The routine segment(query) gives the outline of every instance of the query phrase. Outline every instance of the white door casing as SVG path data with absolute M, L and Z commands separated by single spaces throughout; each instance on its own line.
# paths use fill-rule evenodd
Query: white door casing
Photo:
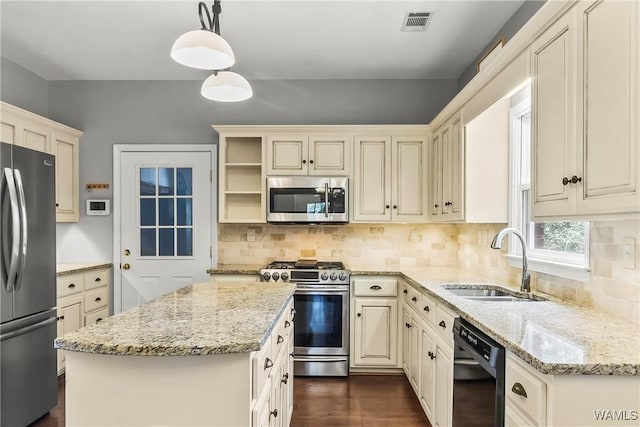
M 215 147 L 208 145 L 146 145 L 114 145 L 114 313 L 126 310 L 195 282 L 209 280 L 207 269 L 214 265 L 215 219 L 214 211 L 215 187 L 212 182 L 213 168 L 216 164 Z

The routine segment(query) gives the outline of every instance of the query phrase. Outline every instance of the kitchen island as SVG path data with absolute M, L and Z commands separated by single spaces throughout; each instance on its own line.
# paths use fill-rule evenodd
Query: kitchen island
M 56 339 L 55 347 L 66 351 L 66 426 L 108 425 L 113 426 L 181 425 L 246 426 L 253 424 L 252 418 L 269 417 L 275 403 L 291 405 L 291 394 L 287 387 L 280 391 L 271 386 L 270 376 L 273 371 L 283 376 L 290 365 L 287 348 L 291 343 L 293 285 L 253 282 L 212 281 L 194 284 L 107 319 L 99 324 L 86 327 Z M 290 412 L 281 409 L 281 417 Z M 270 402 L 272 395 L 279 397 Z

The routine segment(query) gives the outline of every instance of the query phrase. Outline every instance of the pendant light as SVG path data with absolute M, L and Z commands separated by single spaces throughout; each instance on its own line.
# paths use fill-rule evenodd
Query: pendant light
M 220 29 L 219 16 L 221 12 L 221 0 L 215 0 L 210 14 L 204 2 L 199 2 L 198 9 L 202 29 L 187 32 L 180 36 L 174 43 L 171 50 L 171 58 L 183 65 L 199 69 L 215 70 L 213 75 L 206 79 L 201 89 L 202 96 L 208 99 L 224 102 L 233 102 L 245 100 L 251 97 L 253 93 L 250 85 L 245 78 L 228 70 L 235 62 L 235 56 L 230 46 L 220 35 Z

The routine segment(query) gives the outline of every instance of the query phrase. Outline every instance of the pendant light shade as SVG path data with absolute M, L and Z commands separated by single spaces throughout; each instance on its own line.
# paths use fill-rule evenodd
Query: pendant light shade
M 211 100 L 223 102 L 233 102 L 242 101 L 251 98 L 253 94 L 252 88 L 246 79 L 237 73 L 229 71 L 220 71 L 212 75 L 205 80 L 202 86 L 201 91 L 202 96 Z
M 174 43 L 171 50 L 171 58 L 180 64 L 197 69 L 214 70 L 218 70 L 231 67 L 235 62 L 235 56 L 229 44 L 219 35 L 214 32 L 206 30 L 195 30 L 184 33 Z

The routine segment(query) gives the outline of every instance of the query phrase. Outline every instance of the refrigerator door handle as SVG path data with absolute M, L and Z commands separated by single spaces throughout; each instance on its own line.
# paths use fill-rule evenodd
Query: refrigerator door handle
M 15 180 L 18 191 L 18 195 L 20 211 L 20 217 L 21 237 L 20 241 L 21 245 L 19 250 L 20 254 L 20 263 L 14 287 L 16 290 L 20 287 L 24 274 L 26 263 L 28 240 L 28 226 L 26 202 L 23 182 L 20 170 L 14 169 Z
M 15 330 L 4 334 L 0 336 L 0 341 L 4 341 L 12 338 L 16 336 L 25 334 L 33 330 L 38 329 L 45 326 L 57 321 L 56 317 L 51 317 L 44 320 L 24 328 Z
M 12 230 L 12 247 L 10 257 L 9 266 L 5 283 L 5 291 L 10 292 L 14 289 L 15 279 L 18 267 L 19 255 L 19 245 L 20 241 L 19 237 L 20 233 L 19 212 L 19 208 L 15 182 L 13 172 L 10 168 L 3 168 L 10 200 L 11 208 Z M 2 260 L 3 264 L 8 261 L 3 258 Z

